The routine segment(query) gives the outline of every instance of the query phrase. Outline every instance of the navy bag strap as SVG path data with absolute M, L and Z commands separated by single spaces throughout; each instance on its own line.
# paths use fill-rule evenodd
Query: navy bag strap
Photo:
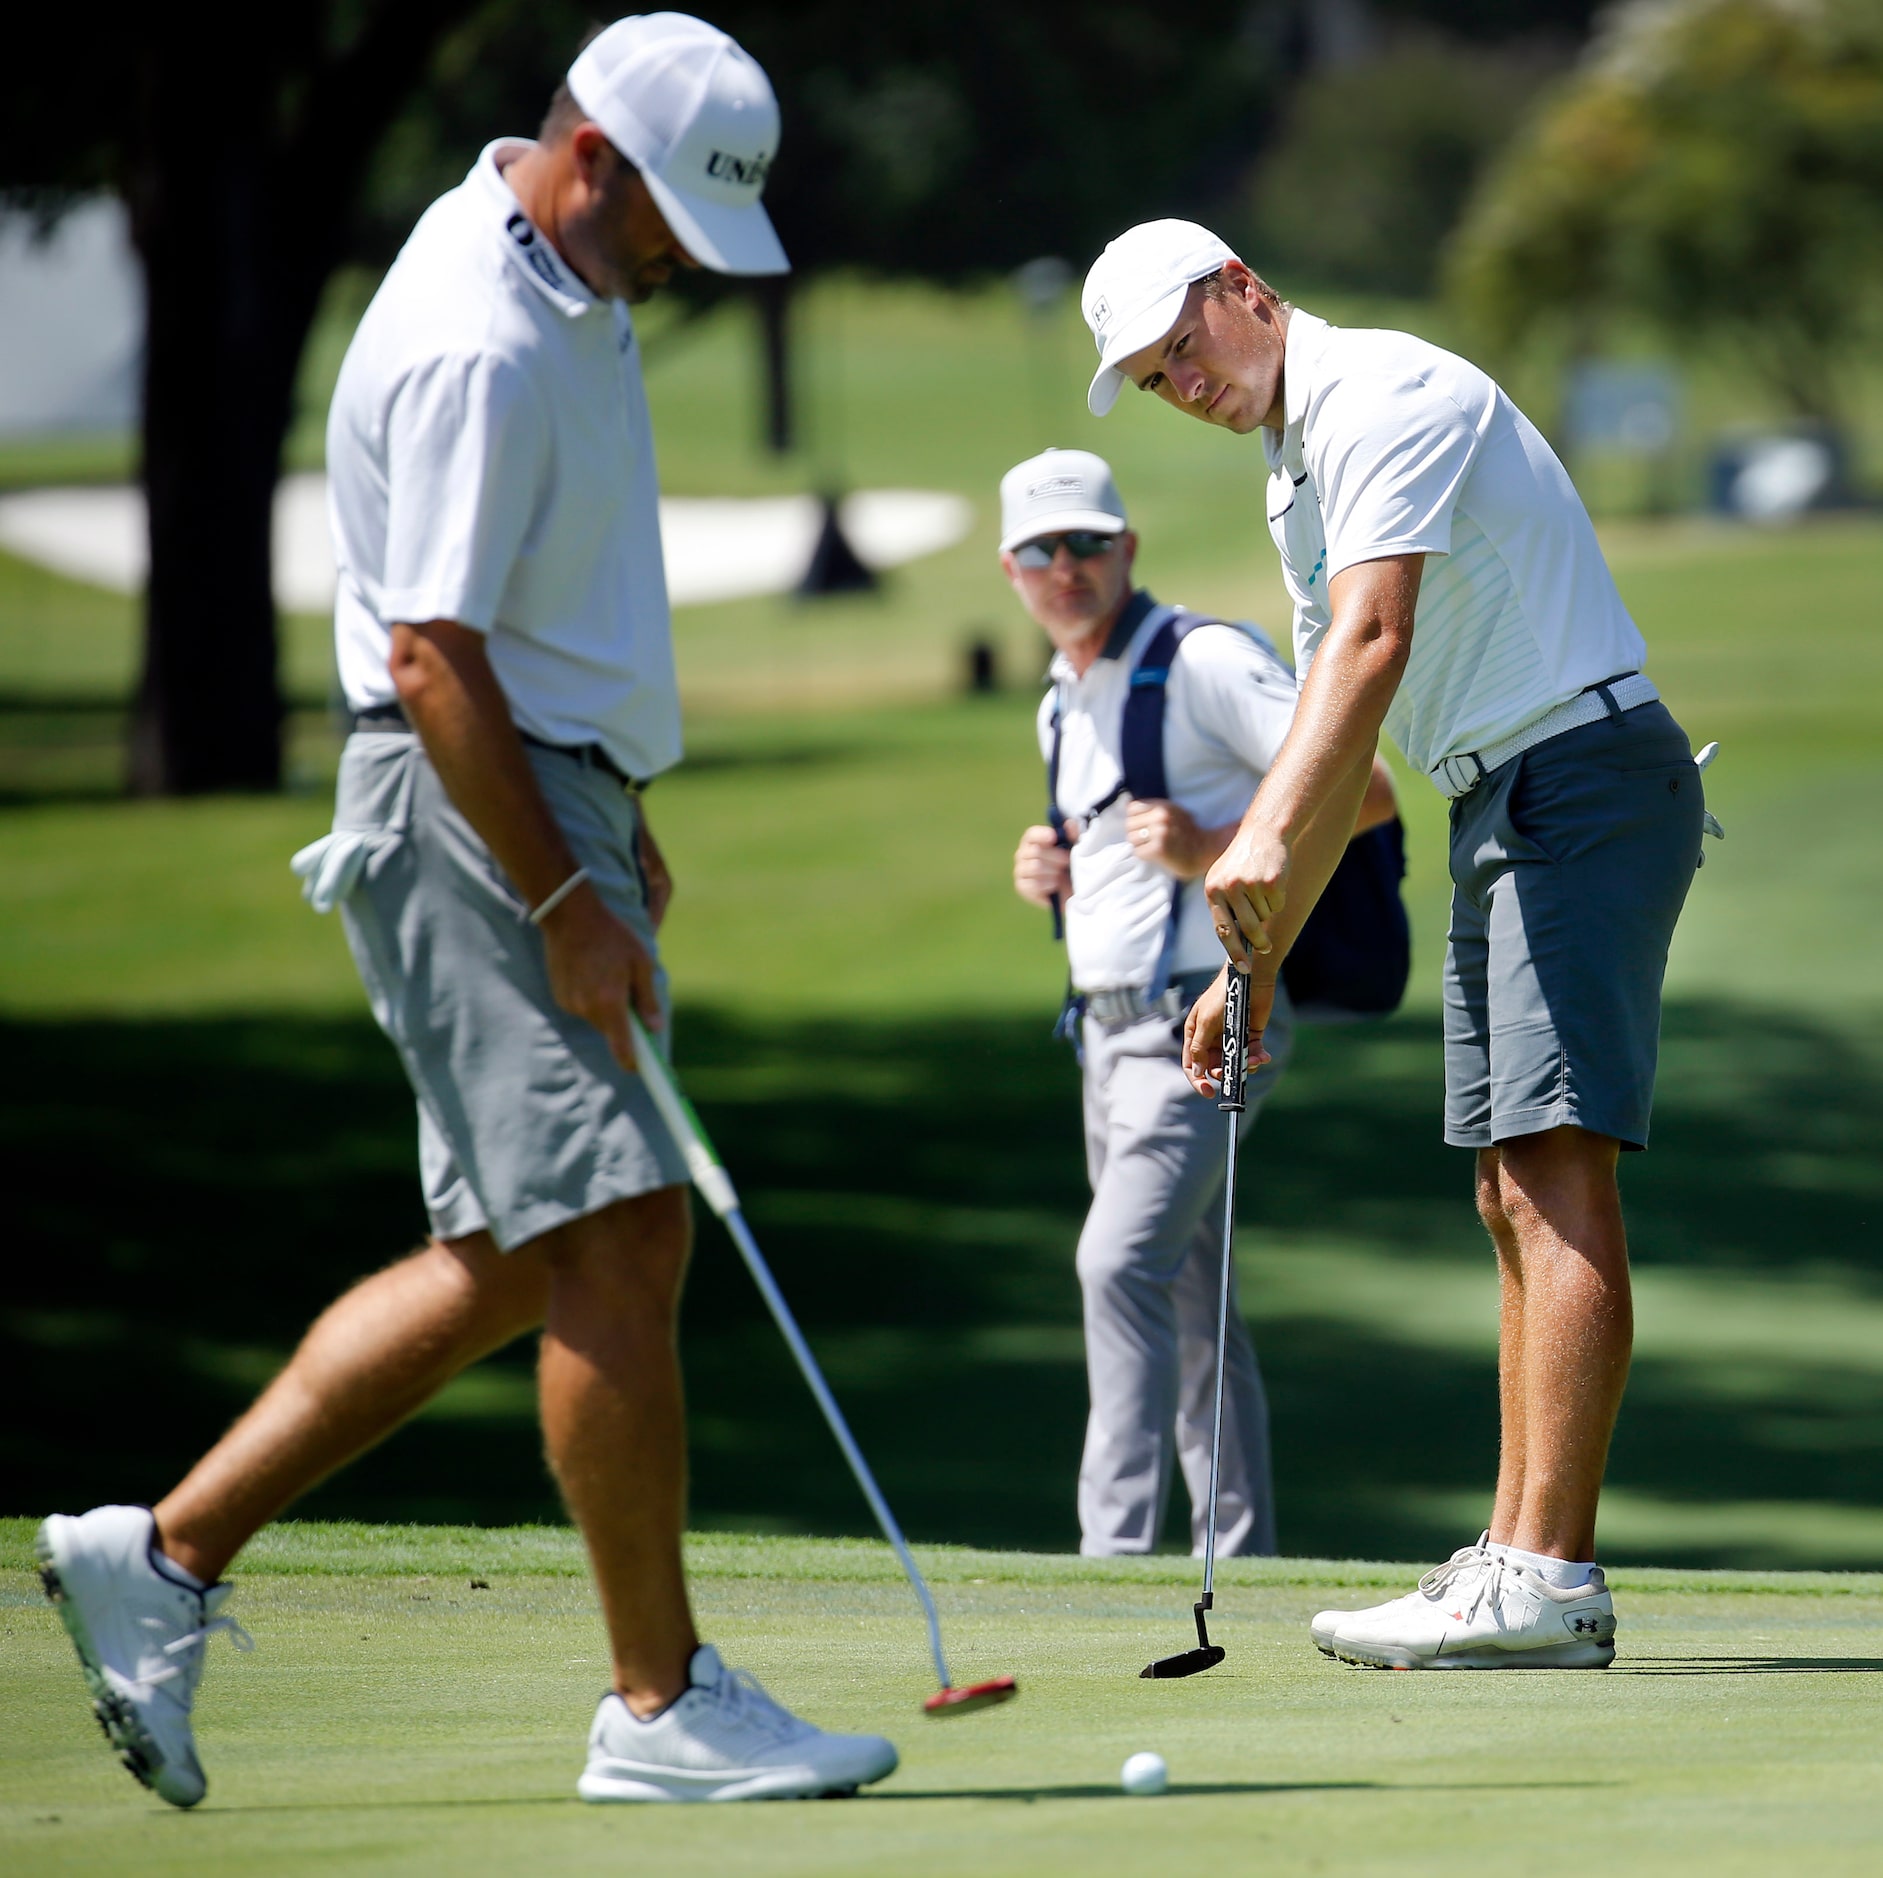
M 1183 639 L 1199 626 L 1222 623 L 1174 608 L 1149 639 L 1131 675 L 1122 715 L 1120 742 L 1122 782 L 1111 799 L 1125 793 L 1135 800 L 1169 799 L 1164 736 L 1170 669 Z M 1168 986 L 1180 921 L 1185 881 L 1173 878 L 1162 946 L 1145 996 L 1154 1002 Z

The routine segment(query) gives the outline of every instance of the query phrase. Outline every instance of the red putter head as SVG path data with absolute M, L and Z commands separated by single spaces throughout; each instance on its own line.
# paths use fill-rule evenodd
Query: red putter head
M 1017 1696 L 1017 1682 L 1012 1675 L 1004 1675 L 985 1682 L 959 1687 L 945 1687 L 926 1699 L 923 1706 L 926 1713 L 933 1716 L 950 1716 L 964 1714 L 1003 1703 Z

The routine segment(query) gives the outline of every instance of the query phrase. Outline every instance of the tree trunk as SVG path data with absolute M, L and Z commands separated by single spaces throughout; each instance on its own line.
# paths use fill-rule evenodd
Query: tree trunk
M 762 277 L 754 287 L 759 317 L 763 387 L 764 443 L 775 454 L 787 454 L 794 446 L 794 415 L 791 392 L 789 326 L 791 275 Z
M 475 7 L 475 0 L 279 0 L 245 27 L 242 70 L 232 75 L 222 16 L 160 21 L 138 49 L 136 129 L 127 140 L 125 190 L 148 293 L 142 460 L 151 531 L 145 660 L 133 721 L 129 780 L 138 794 L 276 789 L 281 781 L 281 725 L 272 583 L 272 506 L 299 360 L 325 283 L 344 251 L 347 227 L 373 153 L 444 33 Z
M 129 780 L 139 795 L 275 789 L 281 781 L 281 716 L 272 589 L 271 514 L 281 448 L 290 415 L 293 373 L 309 324 L 304 310 L 284 304 L 271 229 L 288 205 L 270 201 L 265 163 L 235 139 L 203 137 L 189 152 L 161 146 L 139 180 L 133 224 L 144 265 L 148 308 L 143 411 L 143 477 L 149 512 L 150 551 L 144 668 L 133 721 Z M 200 132 L 204 119 L 182 118 Z

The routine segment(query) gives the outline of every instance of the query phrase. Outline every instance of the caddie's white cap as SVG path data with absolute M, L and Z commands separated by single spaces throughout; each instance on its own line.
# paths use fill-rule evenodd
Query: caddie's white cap
M 1107 462 L 1083 450 L 1053 448 L 1023 462 L 1008 471 L 1001 481 L 1002 530 L 1001 549 L 1004 553 L 1043 535 L 1081 529 L 1115 536 L 1127 527 L 1126 513 Z
M 1098 346 L 1101 362 L 1088 390 L 1088 409 L 1101 417 L 1111 409 L 1126 381 L 1117 363 L 1158 340 L 1176 323 L 1190 286 L 1236 258 L 1234 251 L 1208 230 L 1192 222 L 1167 219 L 1138 224 L 1110 242 L 1088 272 L 1082 295 L 1082 312 Z
M 789 272 L 789 263 L 759 199 L 779 142 L 779 109 L 764 70 L 731 37 L 688 14 L 665 12 L 619 19 L 600 33 L 578 56 L 566 79 L 577 105 L 639 170 L 674 234 L 697 261 L 718 272 L 735 275 L 771 275 Z

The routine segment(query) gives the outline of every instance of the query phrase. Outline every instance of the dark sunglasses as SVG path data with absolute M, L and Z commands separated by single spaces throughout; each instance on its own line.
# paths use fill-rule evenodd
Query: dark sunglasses
M 1087 530 L 1073 530 L 1061 534 L 1042 537 L 1021 545 L 1013 551 L 1015 560 L 1021 567 L 1037 570 L 1049 567 L 1055 559 L 1057 550 L 1062 543 L 1074 559 L 1082 561 L 1102 555 L 1114 546 L 1118 538 L 1116 534 L 1103 534 Z

